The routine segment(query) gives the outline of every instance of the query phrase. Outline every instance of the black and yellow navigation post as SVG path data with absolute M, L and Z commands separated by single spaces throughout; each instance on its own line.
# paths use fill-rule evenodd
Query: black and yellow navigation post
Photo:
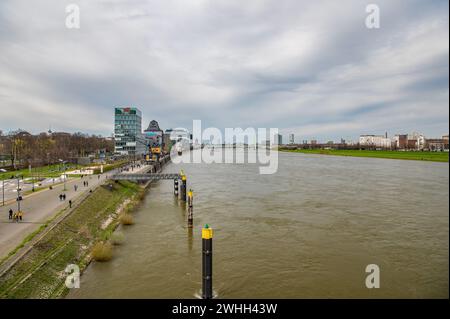
M 213 236 L 213 230 L 208 225 L 204 225 L 206 226 L 202 230 L 202 272 L 203 278 L 202 283 L 202 299 L 213 299 L 213 285 L 212 276 L 213 246 L 212 242 Z
M 178 179 L 174 179 L 174 196 L 178 197 L 179 193 L 179 181 Z
M 181 194 L 181 200 L 184 202 L 186 202 L 187 198 L 186 199 L 187 195 L 186 189 L 187 187 L 187 178 L 183 171 L 181 173 Z
M 193 192 L 191 188 L 188 193 L 188 227 L 191 228 L 193 227 Z

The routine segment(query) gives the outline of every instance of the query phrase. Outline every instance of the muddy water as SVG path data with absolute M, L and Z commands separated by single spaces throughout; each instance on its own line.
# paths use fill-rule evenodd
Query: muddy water
M 139 210 L 135 214 L 136 224 L 123 230 L 126 239 L 123 245 L 115 249 L 114 259 L 107 263 L 93 263 L 82 276 L 81 289 L 72 291 L 68 298 L 195 298 L 201 289 L 201 226 L 207 223 L 214 227 L 214 288 L 219 298 L 397 298 L 448 298 L 449 200 L 449 163 L 440 163 L 279 153 L 279 173 L 272 175 L 259 175 L 257 165 L 212 164 L 168 165 L 164 172 L 178 172 L 180 168 L 184 169 L 195 192 L 195 228 L 191 232 L 186 226 L 186 209 L 173 195 L 173 181 L 163 181 L 153 184 Z M 381 289 L 367 289 L 365 285 L 365 269 L 368 264 L 377 264 L 381 271 Z

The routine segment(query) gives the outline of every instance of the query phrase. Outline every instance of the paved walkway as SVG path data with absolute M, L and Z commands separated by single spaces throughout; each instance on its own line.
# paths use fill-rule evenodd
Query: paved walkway
M 78 178 L 67 181 L 66 201 L 60 201 L 59 196 L 63 192 L 64 184 L 56 186 L 51 190 L 44 190 L 25 197 L 21 204 L 21 209 L 24 213 L 22 222 L 18 223 L 11 222 L 8 218 L 8 212 L 10 208 L 17 212 L 17 203 L 11 204 L 0 208 L 0 260 L 16 247 L 30 234 L 35 231 L 43 224 L 63 209 L 69 205 L 69 200 L 75 201 L 76 198 L 103 183 L 107 177 L 117 172 L 117 170 L 106 173 L 102 175 L 87 176 L 82 179 Z M 134 172 L 144 172 L 149 166 L 143 166 L 140 170 L 135 169 Z M 83 187 L 83 181 L 89 182 L 89 187 Z M 74 190 L 74 185 L 78 185 L 78 191 Z

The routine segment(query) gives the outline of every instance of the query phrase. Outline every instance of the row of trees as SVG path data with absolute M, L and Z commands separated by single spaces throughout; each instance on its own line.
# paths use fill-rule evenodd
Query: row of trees
M 110 153 L 114 152 L 114 142 L 106 139 L 100 136 L 77 133 L 73 134 L 65 133 L 44 133 L 37 135 L 33 135 L 21 129 L 5 134 L 0 130 L 0 158 L 7 159 L 14 168 L 25 167 L 30 164 L 34 165 L 44 165 L 56 163 L 60 160 L 74 160 L 75 158 L 96 155 L 101 152 Z

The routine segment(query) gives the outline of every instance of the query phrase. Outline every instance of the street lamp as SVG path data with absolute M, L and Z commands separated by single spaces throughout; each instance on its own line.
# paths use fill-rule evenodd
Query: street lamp
M 31 162 L 31 158 L 29 161 L 30 165 L 29 163 L 29 173 L 31 177 L 32 185 L 32 192 L 36 191 L 35 190 L 35 174 L 33 174 L 33 170 Z
M 67 191 L 66 184 L 66 165 L 67 161 L 63 161 L 62 159 L 59 159 L 60 163 L 64 164 L 63 165 L 64 173 L 63 177 L 64 179 L 64 187 L 63 191 Z
M 21 206 L 20 204 L 22 200 L 22 198 L 20 194 L 21 189 L 20 186 L 20 177 L 17 173 L 16 177 L 17 179 L 17 196 L 18 212 L 22 211 L 21 210 Z

